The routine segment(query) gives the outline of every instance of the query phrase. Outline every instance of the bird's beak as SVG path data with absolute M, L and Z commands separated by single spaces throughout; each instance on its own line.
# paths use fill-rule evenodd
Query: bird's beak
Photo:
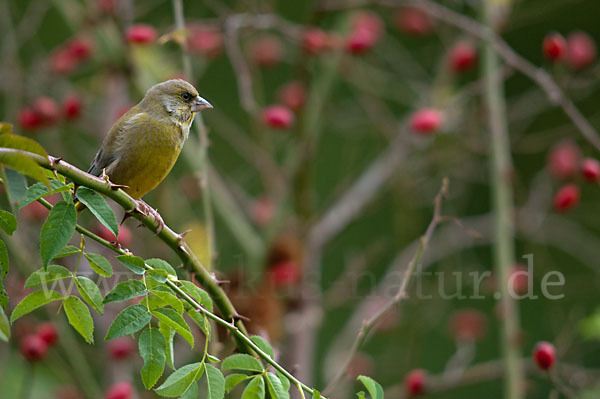
M 192 112 L 197 112 L 202 111 L 206 109 L 210 109 L 214 107 L 208 102 L 208 101 L 203 98 L 199 96 L 197 96 L 191 108 Z

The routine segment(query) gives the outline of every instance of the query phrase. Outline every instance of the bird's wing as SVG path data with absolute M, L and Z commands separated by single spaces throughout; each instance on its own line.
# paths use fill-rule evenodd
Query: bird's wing
M 104 169 L 110 172 L 111 166 L 117 164 L 123 153 L 124 136 L 133 123 L 133 126 L 139 118 L 145 114 L 138 106 L 134 106 L 127 112 L 114 124 L 99 150 L 96 154 L 87 172 L 99 177 Z

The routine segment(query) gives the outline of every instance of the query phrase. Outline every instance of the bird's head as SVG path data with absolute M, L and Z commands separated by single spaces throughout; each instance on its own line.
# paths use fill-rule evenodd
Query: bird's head
M 182 123 L 191 123 L 194 113 L 207 109 L 213 108 L 211 104 L 200 96 L 195 88 L 189 83 L 181 79 L 173 79 L 155 85 L 149 89 L 142 101 L 141 105 L 152 108 L 156 112 L 164 113 Z

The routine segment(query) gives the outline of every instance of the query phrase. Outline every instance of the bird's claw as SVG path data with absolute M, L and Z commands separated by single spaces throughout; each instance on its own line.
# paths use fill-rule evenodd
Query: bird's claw
M 145 217 L 151 215 L 157 223 L 157 227 L 156 234 L 160 234 L 165 224 L 162 218 L 158 212 L 147 204 L 142 200 L 137 200 L 135 211 L 141 214 Z

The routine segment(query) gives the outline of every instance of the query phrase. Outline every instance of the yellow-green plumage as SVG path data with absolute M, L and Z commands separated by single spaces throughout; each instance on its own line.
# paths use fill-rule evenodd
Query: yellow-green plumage
M 104 170 L 112 183 L 127 186 L 124 190 L 134 198 L 138 199 L 157 186 L 168 174 L 174 165 L 186 140 L 196 112 L 213 107 L 200 97 L 194 87 L 185 81 L 177 79 L 164 82 L 153 86 L 146 94 L 142 101 L 127 112 L 114 124 L 87 172 L 100 177 Z

